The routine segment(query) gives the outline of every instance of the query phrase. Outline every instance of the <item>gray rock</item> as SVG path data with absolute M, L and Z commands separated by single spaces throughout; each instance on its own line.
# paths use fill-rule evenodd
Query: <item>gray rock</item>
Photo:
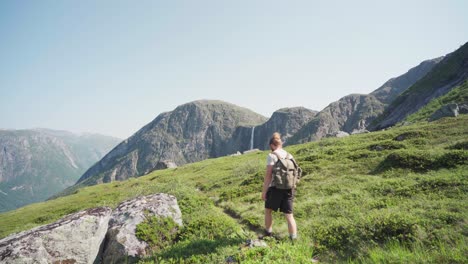
M 257 149 L 253 149 L 245 151 L 242 153 L 245 154 L 256 152 L 259 152 L 261 150 Z
M 246 242 L 246 246 L 251 247 L 249 248 L 258 247 L 268 247 L 267 243 L 263 240 L 259 239 L 248 239 Z
M 158 162 L 156 166 L 157 169 L 164 169 L 173 168 L 177 168 L 177 164 L 174 162 L 170 160 L 163 160 L 165 161 Z
M 340 138 L 349 136 L 349 133 L 342 131 L 338 131 L 333 133 L 332 133 L 326 136 L 328 136 Z
M 106 263 L 117 263 L 128 262 L 132 263 L 137 261 L 141 257 L 147 256 L 149 247 L 147 243 L 138 239 L 135 235 L 135 230 L 137 225 L 146 219 L 147 215 L 151 216 L 170 217 L 178 224 L 182 226 L 182 216 L 175 196 L 161 193 L 137 198 L 122 203 L 115 209 L 109 222 L 109 229 L 106 238 L 107 243 L 104 246 L 101 262 Z
M 457 117 L 459 113 L 459 109 L 457 104 L 448 104 L 443 106 L 433 113 L 429 119 L 429 121 L 434 121 L 440 119 L 444 117 Z
M 351 134 L 353 135 L 358 134 L 369 133 L 369 131 L 365 129 L 356 129 L 352 131 Z
M 468 103 L 460 103 L 462 104 L 458 104 L 459 108 L 459 114 L 468 114 Z
M 243 154 L 239 151 L 238 151 L 235 153 L 228 156 L 239 156 Z
M 93 263 L 97 257 L 101 244 L 105 237 L 107 231 L 108 223 L 111 213 L 111 209 L 106 207 L 99 207 L 78 212 L 67 216 L 54 223 L 36 228 L 6 237 L 0 241 L 0 263 Z

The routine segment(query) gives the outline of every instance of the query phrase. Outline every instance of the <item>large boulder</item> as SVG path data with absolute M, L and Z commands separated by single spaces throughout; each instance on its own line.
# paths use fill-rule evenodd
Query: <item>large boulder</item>
M 459 113 L 459 108 L 457 104 L 447 104 L 438 109 L 437 111 L 433 113 L 429 119 L 429 121 L 434 121 L 440 119 L 444 117 L 457 117 Z
M 1 240 L 0 241 L 0 263 L 94 263 L 106 234 L 111 213 L 111 209 L 107 207 L 98 207 L 71 214 L 53 223 L 16 234 L 11 235 Z
M 145 242 L 138 239 L 135 234 L 136 226 L 145 220 L 148 216 L 171 217 L 177 224 L 182 225 L 182 215 L 175 196 L 161 193 L 137 198 L 122 203 L 115 209 L 109 222 L 109 229 L 107 233 L 106 242 L 103 249 L 102 259 L 102 263 L 132 263 L 137 262 L 138 258 L 149 255 L 149 245 Z

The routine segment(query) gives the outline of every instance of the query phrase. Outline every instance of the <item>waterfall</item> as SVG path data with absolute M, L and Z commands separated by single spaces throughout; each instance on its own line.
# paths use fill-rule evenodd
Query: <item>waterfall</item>
M 255 127 L 252 127 L 251 135 L 250 144 L 250 149 L 251 151 L 254 147 L 254 133 Z

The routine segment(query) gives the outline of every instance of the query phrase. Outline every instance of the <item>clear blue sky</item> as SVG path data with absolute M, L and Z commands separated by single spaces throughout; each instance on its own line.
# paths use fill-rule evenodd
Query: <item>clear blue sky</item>
M 468 1 L 461 0 L 419 1 L 257 1 L 253 0 L 239 1 L 155 1 L 27 1 L 5 0 L 0 2 L 0 128 L 18 129 L 40 127 L 78 132 L 95 132 L 125 138 L 131 135 L 162 112 L 169 111 L 181 104 L 198 99 L 220 99 L 248 108 L 267 116 L 281 107 L 301 106 L 320 111 L 331 102 L 351 93 L 369 93 L 390 78 L 402 74 L 422 61 L 449 53 L 468 41 Z

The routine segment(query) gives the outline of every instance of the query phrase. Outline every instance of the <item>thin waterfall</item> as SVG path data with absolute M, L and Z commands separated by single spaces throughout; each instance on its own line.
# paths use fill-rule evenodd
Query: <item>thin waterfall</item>
M 254 133 L 255 127 L 252 127 L 251 135 L 250 144 L 250 149 L 251 151 L 254 147 Z

